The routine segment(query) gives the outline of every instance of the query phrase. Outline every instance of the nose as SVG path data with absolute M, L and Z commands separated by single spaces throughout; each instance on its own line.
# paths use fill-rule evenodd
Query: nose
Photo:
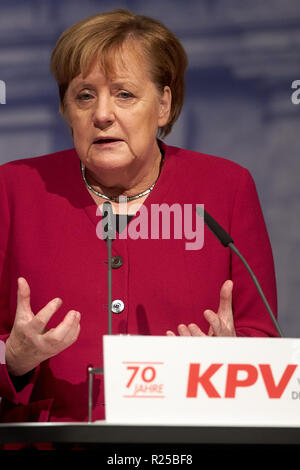
M 95 107 L 93 111 L 92 119 L 94 126 L 103 130 L 111 126 L 115 119 L 112 97 L 107 93 L 99 95 L 97 100 L 95 104 Z

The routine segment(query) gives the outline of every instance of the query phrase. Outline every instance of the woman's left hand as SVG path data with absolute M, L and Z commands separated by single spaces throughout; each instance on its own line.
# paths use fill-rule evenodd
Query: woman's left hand
M 227 336 L 234 337 L 236 335 L 233 318 L 232 303 L 232 297 L 233 283 L 231 280 L 227 280 L 222 286 L 220 292 L 220 301 L 217 314 L 211 310 L 204 310 L 204 316 L 210 325 L 209 330 L 207 335 L 199 328 L 196 324 L 192 323 L 187 326 L 183 324 L 178 325 L 177 329 L 180 336 Z M 176 336 L 173 331 L 168 330 L 166 333 L 167 336 Z

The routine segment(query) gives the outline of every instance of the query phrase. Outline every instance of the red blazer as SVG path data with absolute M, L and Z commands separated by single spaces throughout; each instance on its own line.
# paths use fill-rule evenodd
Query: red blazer
M 0 391 L 3 421 L 87 421 L 87 403 L 88 391 L 87 368 L 91 363 L 95 368 L 102 365 L 102 336 L 107 330 L 107 244 L 97 236 L 96 231 L 101 218 L 96 213 L 97 208 L 82 180 L 79 159 L 74 149 L 50 155 L 7 163 L 0 167 L 0 335 Z M 112 298 L 123 300 L 124 311 L 113 314 L 113 334 L 165 335 L 167 329 L 175 330 L 179 323 L 195 322 L 207 333 L 208 325 L 203 316 L 203 311 L 208 308 L 218 310 L 220 287 L 227 278 L 234 281 L 233 304 L 235 325 L 238 336 L 277 336 L 276 332 L 263 304 L 245 268 L 237 257 L 221 245 L 211 232 L 205 227 L 203 248 L 196 250 L 186 250 L 187 239 L 118 239 L 113 241 L 112 256 L 121 256 L 123 264 L 112 272 Z M 276 312 L 276 287 L 271 249 L 254 182 L 246 169 L 225 159 L 180 149 L 162 144 L 165 155 L 164 164 L 157 184 L 144 203 L 150 218 L 152 205 L 165 203 L 169 205 L 200 204 L 228 231 L 254 271 L 274 312 Z M 55 357 L 42 363 L 34 372 L 30 380 L 19 393 L 15 390 L 4 364 L 4 343 L 13 325 L 16 308 L 17 279 L 20 275 L 25 277 L 31 288 L 31 305 L 34 312 L 39 311 L 53 297 L 62 297 L 63 305 L 51 320 L 48 327 L 56 326 L 70 309 L 81 311 L 81 331 L 77 342 Z M 104 419 L 103 377 L 95 376 L 94 419 Z M 139 216 L 138 212 L 128 225 L 134 228 Z

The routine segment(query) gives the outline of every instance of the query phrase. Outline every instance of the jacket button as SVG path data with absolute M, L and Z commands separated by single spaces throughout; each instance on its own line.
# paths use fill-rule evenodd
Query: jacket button
M 122 300 L 114 300 L 112 303 L 112 312 L 117 314 L 121 313 L 124 309 L 125 308 L 124 303 Z
M 113 269 L 117 269 L 121 267 L 123 264 L 123 260 L 121 256 L 115 256 L 113 257 L 112 258 L 112 267 Z

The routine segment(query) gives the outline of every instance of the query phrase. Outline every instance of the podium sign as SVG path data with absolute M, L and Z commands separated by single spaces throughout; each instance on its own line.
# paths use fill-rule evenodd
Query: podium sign
M 300 340 L 280 338 L 232 338 L 198 337 L 126 336 L 113 336 L 104 336 L 104 364 L 106 415 L 106 423 L 125 424 L 142 424 L 218 426 L 300 426 Z

